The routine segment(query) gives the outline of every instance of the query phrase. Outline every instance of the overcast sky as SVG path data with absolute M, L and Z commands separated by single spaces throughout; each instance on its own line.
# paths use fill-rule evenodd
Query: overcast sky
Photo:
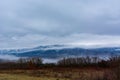
M 120 0 L 1 0 L 0 3 L 0 49 L 11 48 L 17 48 L 32 47 L 49 44 L 65 44 L 84 46 L 120 46 Z

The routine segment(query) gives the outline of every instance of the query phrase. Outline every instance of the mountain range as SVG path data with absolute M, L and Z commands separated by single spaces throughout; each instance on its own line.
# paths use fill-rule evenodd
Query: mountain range
M 111 56 L 120 55 L 120 47 L 112 47 L 96 48 L 84 48 L 76 47 L 72 47 L 65 45 L 48 45 L 44 46 L 40 46 L 33 48 L 18 49 L 14 49 L 6 50 L 7 49 L 3 50 L 0 50 L 0 55 L 10 55 L 18 57 L 39 57 L 49 59 L 55 59 L 67 57 L 73 57 L 88 56 L 97 56 L 107 58 L 105 57 Z

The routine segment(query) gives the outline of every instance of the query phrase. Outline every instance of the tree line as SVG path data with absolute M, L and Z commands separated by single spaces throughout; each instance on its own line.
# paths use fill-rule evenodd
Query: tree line
M 110 57 L 109 59 L 105 60 L 106 59 L 101 59 L 98 57 L 92 57 L 86 56 L 88 57 L 74 57 L 64 58 L 60 60 L 56 63 L 43 63 L 43 62 L 42 58 L 38 57 L 24 58 L 20 58 L 19 60 L 15 61 L 0 61 L 0 69 L 37 69 L 47 67 L 101 67 L 103 68 L 116 67 L 120 66 L 120 56 L 118 56 Z

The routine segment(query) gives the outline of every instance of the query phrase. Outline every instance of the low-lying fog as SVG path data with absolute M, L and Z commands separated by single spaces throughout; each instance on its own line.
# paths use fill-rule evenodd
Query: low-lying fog
M 0 60 L 2 60 L 9 61 L 7 60 L 14 61 L 18 60 L 22 57 L 18 57 L 11 55 L 0 55 Z M 61 59 L 52 59 L 42 58 L 44 64 L 45 63 L 55 63 Z
M 5 61 L 3 60 L 8 61 L 16 61 L 20 59 L 22 57 L 18 57 L 11 55 L 0 55 L 0 60 L 1 60 Z M 64 58 L 42 58 L 44 64 L 45 63 L 56 63 L 60 60 Z M 104 59 L 105 60 L 110 59 L 108 58 L 112 56 L 103 55 L 105 56 L 89 56 L 92 57 L 99 57 L 100 59 Z M 87 57 L 85 56 L 76 56 L 78 57 Z M 71 56 L 74 57 L 75 57 L 75 56 Z

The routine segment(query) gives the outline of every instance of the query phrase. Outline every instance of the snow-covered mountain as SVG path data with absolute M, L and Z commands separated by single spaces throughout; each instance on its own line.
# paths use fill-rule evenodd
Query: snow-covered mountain
M 76 47 L 65 45 L 49 45 L 45 46 L 39 46 L 34 48 L 20 49 L 4 50 L 0 50 L 0 54 L 3 55 L 4 58 L 4 55 L 11 55 L 17 57 L 38 57 L 50 59 L 54 59 L 66 57 L 71 57 L 72 55 L 72 57 L 87 56 L 96 56 L 103 57 L 116 55 L 120 55 L 120 47 L 114 47 L 98 48 L 90 48 L 86 49 L 84 48 Z

